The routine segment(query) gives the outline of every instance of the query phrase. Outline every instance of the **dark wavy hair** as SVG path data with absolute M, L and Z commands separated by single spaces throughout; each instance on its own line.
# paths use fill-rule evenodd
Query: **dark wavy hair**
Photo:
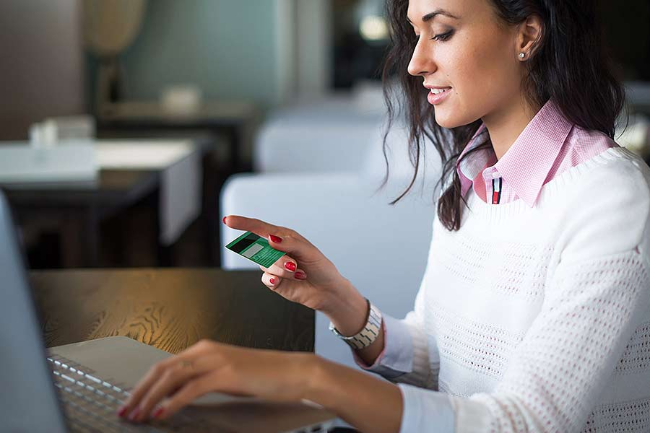
M 554 101 L 566 119 L 586 130 L 597 130 L 614 139 L 616 119 L 625 105 L 625 93 L 623 85 L 614 76 L 609 58 L 601 41 L 601 26 L 595 0 L 489 0 L 496 14 L 505 25 L 515 25 L 523 22 L 531 15 L 538 15 L 543 23 L 542 33 L 526 63 L 527 73 L 522 84 L 527 102 L 538 111 L 550 98 Z M 407 68 L 418 39 L 407 19 L 408 0 L 387 0 L 387 15 L 391 31 L 391 45 L 383 69 L 384 95 L 388 108 L 388 120 L 383 149 L 387 165 L 385 184 L 389 174 L 388 160 L 386 153 L 388 132 L 398 116 L 403 116 L 408 127 L 409 154 L 415 170 L 408 188 L 390 204 L 395 204 L 408 193 L 416 181 L 425 142 L 430 141 L 439 153 L 443 169 L 438 185 L 447 185 L 438 200 L 437 210 L 439 219 L 448 230 L 460 229 L 463 208 L 467 203 L 461 194 L 461 184 L 456 168 L 460 154 L 481 125 L 481 120 L 451 129 L 443 128 L 436 123 L 433 106 L 428 103 L 422 87 L 422 78 L 408 75 Z M 473 151 L 491 146 L 489 139 Z M 452 175 L 451 183 L 445 181 Z

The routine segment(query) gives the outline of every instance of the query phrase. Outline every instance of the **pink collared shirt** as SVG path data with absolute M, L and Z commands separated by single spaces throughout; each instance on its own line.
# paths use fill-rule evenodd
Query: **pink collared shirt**
M 464 197 L 471 186 L 479 198 L 486 202 L 500 204 L 511 202 L 520 198 L 529 206 L 533 207 L 544 185 L 567 169 L 575 166 L 612 147 L 618 147 L 616 143 L 603 133 L 585 130 L 569 122 L 550 99 L 529 123 L 506 153 L 498 161 L 492 147 L 478 151 L 468 156 L 456 166 L 461 182 L 461 191 Z M 470 150 L 485 142 L 488 137 L 488 129 L 482 124 L 463 151 L 459 160 Z

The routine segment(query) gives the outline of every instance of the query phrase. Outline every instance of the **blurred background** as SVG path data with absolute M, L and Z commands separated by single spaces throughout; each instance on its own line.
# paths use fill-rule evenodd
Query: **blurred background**
M 375 147 L 384 112 L 379 76 L 388 41 L 383 0 L 187 0 L 4 0 L 0 6 L 0 51 L 4 59 L 0 74 L 0 186 L 7 190 L 20 222 L 31 268 L 143 266 L 221 266 L 220 197 L 225 181 L 236 173 L 299 172 L 303 173 L 381 171 L 382 167 L 367 168 L 367 147 Z M 628 0 L 624 8 L 615 2 L 601 1 L 607 46 L 616 62 L 616 72 L 626 83 L 633 120 L 643 124 L 650 109 L 650 3 L 645 0 Z M 638 151 L 646 144 L 638 127 L 629 139 Z
M 135 0 L 7 0 L 1 4 L 0 51 L 5 59 L 0 74 L 0 91 L 3 101 L 0 108 L 0 186 L 7 190 L 22 228 L 31 268 L 120 266 L 219 266 L 218 227 L 206 219 L 219 220 L 219 194 L 225 180 L 234 173 L 254 171 L 253 150 L 260 131 L 270 118 L 299 116 L 315 120 L 323 109 L 343 121 L 346 109 L 367 123 L 382 114 L 376 78 L 387 39 L 381 1 L 319 1 Z M 179 190 L 193 196 L 176 204 Z M 354 107 L 355 101 L 368 107 Z
M 385 109 L 379 76 L 389 37 L 380 0 L 5 0 L 0 3 L 0 186 L 11 204 L 30 269 L 157 267 L 222 267 L 228 269 L 258 268 L 223 247 L 240 234 L 221 225 L 223 215 L 241 214 L 295 229 L 319 247 L 355 286 L 385 312 L 399 318 L 410 310 L 424 270 L 431 235 L 434 187 L 441 170 L 434 151 L 425 155 L 424 167 L 411 194 L 394 206 L 388 205 L 411 181 L 412 166 L 406 148 L 406 134 L 400 121 L 387 137 L 391 176 L 385 188 L 378 191 L 386 170 L 381 148 Z M 600 1 L 605 42 L 627 91 L 629 124 L 616 142 L 647 158 L 650 154 L 650 4 L 649 0 Z M 316 352 L 352 366 L 349 350 L 326 331 L 325 318 L 317 316 Z M 391 254 L 397 246 L 410 254 Z

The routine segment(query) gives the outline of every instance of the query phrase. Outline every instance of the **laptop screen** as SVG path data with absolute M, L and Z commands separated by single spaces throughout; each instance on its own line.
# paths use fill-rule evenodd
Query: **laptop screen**
M 66 432 L 63 415 L 56 395 L 51 372 L 46 364 L 44 346 L 40 324 L 29 285 L 8 204 L 4 194 L 0 190 L 0 376 L 0 387 L 3 391 L 0 396 L 0 417 L 3 431 L 46 432 Z

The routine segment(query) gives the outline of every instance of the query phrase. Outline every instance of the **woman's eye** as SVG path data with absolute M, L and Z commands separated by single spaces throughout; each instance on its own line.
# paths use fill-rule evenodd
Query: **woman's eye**
M 434 40 L 445 41 L 449 39 L 453 33 L 453 30 L 451 30 L 447 32 L 442 34 L 435 35 L 435 36 L 430 39 Z

